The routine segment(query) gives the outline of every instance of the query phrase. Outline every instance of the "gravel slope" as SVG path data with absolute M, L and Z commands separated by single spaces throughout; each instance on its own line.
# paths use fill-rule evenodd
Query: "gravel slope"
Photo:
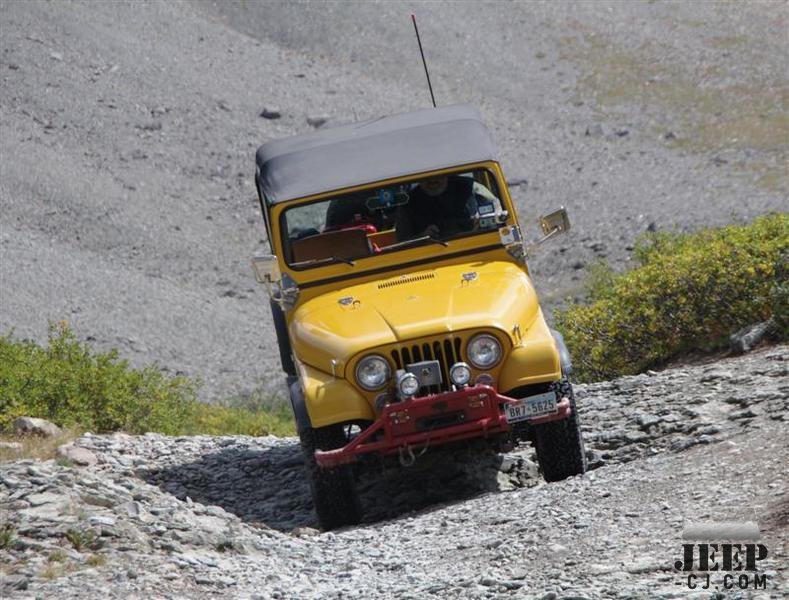
M 578 404 L 594 471 L 551 485 L 537 480 L 529 447 L 497 458 L 478 451 L 433 456 L 434 461 L 417 469 L 365 475 L 362 491 L 368 523 L 332 533 L 316 532 L 296 439 L 233 437 L 83 436 L 76 441 L 97 464 L 89 467 L 23 460 L 0 464 L 0 509 L 16 533 L 16 541 L 0 554 L 3 598 L 115 598 L 497 598 L 501 599 L 642 598 L 784 598 L 789 591 L 787 554 L 789 497 L 785 469 L 789 456 L 786 427 L 789 404 L 789 346 L 777 346 L 736 359 L 578 387 Z M 759 571 L 769 577 L 766 591 L 718 595 L 686 588 L 672 564 L 680 557 L 682 524 L 707 520 L 757 521 L 769 556 Z M 85 544 L 79 549 L 66 536 L 72 529 Z
M 635 236 L 646 229 L 689 228 L 748 219 L 770 210 L 786 209 L 787 3 L 722 4 L 706 3 L 531 3 L 525 4 L 291 3 L 49 3 L 0 1 L 0 331 L 43 340 L 48 321 L 69 320 L 79 336 L 104 348 L 117 347 L 137 365 L 157 360 L 165 369 L 203 378 L 205 400 L 280 386 L 274 337 L 266 303 L 251 276 L 248 257 L 265 247 L 252 181 L 254 149 L 263 141 L 308 130 L 308 116 L 342 122 L 426 106 L 427 95 L 407 13 L 417 10 L 439 103 L 468 102 L 478 105 L 501 147 L 503 167 L 512 181 L 524 223 L 562 203 L 570 210 L 576 229 L 538 255 L 531 265 L 548 308 L 578 290 L 584 266 L 601 257 L 625 268 Z M 282 118 L 270 121 L 257 116 L 264 107 L 280 109 Z

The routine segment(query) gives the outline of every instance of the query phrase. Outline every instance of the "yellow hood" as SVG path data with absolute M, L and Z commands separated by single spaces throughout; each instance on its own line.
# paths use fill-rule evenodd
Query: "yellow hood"
M 438 334 L 478 328 L 498 328 L 512 339 L 513 329 L 517 324 L 524 333 L 538 314 L 538 299 L 528 276 L 515 264 L 501 261 L 447 266 L 353 286 L 312 299 L 296 309 L 291 322 L 290 331 L 294 352 L 302 362 L 326 372 L 332 372 L 332 360 L 336 360 L 335 371 L 339 377 L 350 358 L 362 351 L 370 351 L 379 346 Z

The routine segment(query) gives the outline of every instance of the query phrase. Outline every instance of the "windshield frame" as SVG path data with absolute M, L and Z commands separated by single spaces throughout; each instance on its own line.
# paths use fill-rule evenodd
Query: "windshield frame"
M 497 162 L 484 162 L 450 167 L 445 169 L 412 174 L 394 179 L 377 181 L 355 187 L 328 191 L 321 194 L 278 205 L 272 220 L 276 219 L 277 227 L 276 245 L 281 267 L 296 274 L 325 269 L 329 267 L 342 267 L 346 270 L 359 268 L 360 274 L 368 270 L 365 266 L 376 268 L 382 261 L 389 262 L 392 255 L 430 246 L 434 250 L 436 260 L 440 260 L 442 255 L 450 253 L 453 243 L 469 238 L 489 238 L 486 240 L 480 239 L 480 246 L 490 246 L 490 234 L 498 235 L 499 228 L 508 225 L 518 224 L 505 182 Z M 405 246 L 397 244 L 380 252 L 347 260 L 326 260 L 322 259 L 310 264 L 295 264 L 286 249 L 289 243 L 286 212 L 298 206 L 306 206 L 323 202 L 327 202 L 336 197 L 408 183 L 440 176 L 448 176 L 484 170 L 488 172 L 495 186 L 501 210 L 508 212 L 506 219 L 496 226 L 481 230 L 458 231 L 445 237 L 428 238 L 430 236 L 418 236 L 405 241 Z

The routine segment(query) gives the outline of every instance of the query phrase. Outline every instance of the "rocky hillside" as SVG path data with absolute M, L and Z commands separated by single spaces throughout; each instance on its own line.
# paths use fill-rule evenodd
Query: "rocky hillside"
M 546 248 L 529 264 L 547 310 L 580 291 L 586 267 L 600 258 L 626 269 L 636 237 L 644 231 L 683 230 L 743 221 L 773 210 L 787 210 L 787 3 L 632 2 L 452 3 L 55 2 L 0 0 L 0 333 L 44 341 L 48 322 L 68 321 L 78 336 L 103 350 L 115 347 L 136 366 L 156 361 L 164 371 L 202 378 L 204 401 L 282 387 L 268 303 L 252 280 L 249 257 L 268 248 L 253 186 L 255 148 L 268 140 L 345 122 L 428 106 L 428 96 L 408 14 L 416 10 L 439 104 L 475 103 L 492 130 L 526 233 L 537 215 L 564 204 L 573 218 L 573 231 Z M 416 598 L 718 598 L 723 591 L 692 589 L 673 567 L 681 552 L 683 522 L 703 520 L 758 521 L 769 556 L 762 564 L 767 590 L 725 592 L 733 597 L 787 597 L 787 415 L 789 347 L 781 345 L 738 358 L 578 387 L 578 397 L 591 468 L 590 474 L 555 484 L 542 484 L 529 446 L 500 457 L 477 447 L 426 455 L 414 469 L 359 472 L 367 520 L 361 526 L 331 533 L 317 532 L 296 439 L 82 435 L 58 460 L 8 460 L 0 465 L 0 595 L 4 598 Z
M 99 436 L 87 434 L 78 439 L 71 460 L 18 460 L 0 465 L 0 504 L 7 532 L 0 558 L 3 598 L 384 598 L 686 598 L 691 592 L 672 565 L 680 557 L 682 524 L 700 520 L 757 521 L 770 554 L 761 569 L 768 576 L 768 590 L 738 597 L 786 597 L 789 494 L 786 477 L 789 398 L 789 347 L 781 345 L 738 358 L 578 387 L 577 397 L 592 470 L 587 475 L 548 485 L 539 481 L 529 446 L 500 457 L 474 447 L 451 453 L 430 453 L 414 469 L 361 473 L 366 524 L 328 534 L 316 531 L 297 439 L 230 437 Z
M 526 233 L 537 236 L 535 216 L 563 204 L 569 209 L 575 229 L 536 256 L 531 266 L 547 307 L 578 291 L 586 266 L 603 257 L 619 268 L 627 266 L 635 237 L 643 231 L 725 224 L 787 207 L 786 3 L 486 3 L 457 3 L 51 2 L 0 0 L 0 332 L 43 340 L 49 321 L 68 320 L 78 335 L 104 349 L 116 347 L 136 365 L 156 361 L 165 369 L 203 379 L 205 400 L 280 385 L 276 348 L 267 304 L 252 277 L 249 258 L 266 247 L 253 182 L 255 149 L 263 142 L 329 124 L 426 107 L 429 99 L 408 13 L 416 11 L 439 105 L 467 102 L 477 105 L 500 147 L 502 164 L 515 196 Z

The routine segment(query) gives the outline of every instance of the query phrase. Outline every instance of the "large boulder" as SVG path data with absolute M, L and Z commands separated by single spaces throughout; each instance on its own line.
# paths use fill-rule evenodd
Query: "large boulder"
M 98 463 L 96 455 L 88 449 L 74 445 L 71 443 L 59 446 L 56 453 L 58 457 L 66 459 L 79 466 L 92 466 Z
M 53 437 L 63 432 L 58 426 L 44 419 L 28 417 L 20 417 L 15 419 L 12 426 L 14 434 L 19 435 L 36 435 L 46 437 Z

